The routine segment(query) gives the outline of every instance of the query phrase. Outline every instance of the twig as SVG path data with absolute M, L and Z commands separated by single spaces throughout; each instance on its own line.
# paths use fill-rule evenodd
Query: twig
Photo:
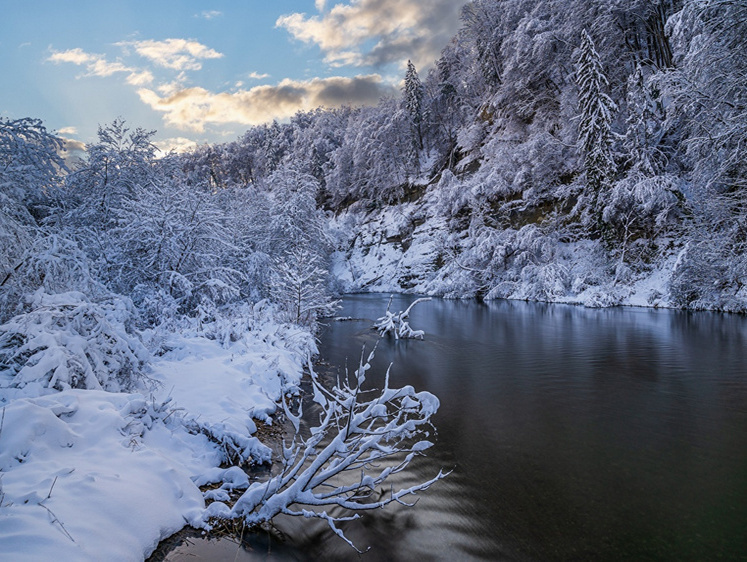
M 73 538 L 56 515 L 46 506 L 39 502 L 37 505 L 44 508 L 53 518 L 52 523 L 58 523 L 65 534 L 73 543 L 77 544 Z
M 52 491 L 56 483 L 58 477 L 56 475 L 51 486 L 48 494 L 47 499 L 51 498 Z

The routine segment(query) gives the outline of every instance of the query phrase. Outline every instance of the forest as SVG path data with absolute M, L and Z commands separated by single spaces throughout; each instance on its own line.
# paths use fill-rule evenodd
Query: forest
M 0 384 L 4 412 L 18 398 L 79 389 L 131 392 L 143 388 L 149 363 L 169 352 L 169 334 L 193 332 L 227 345 L 245 333 L 272 324 L 280 340 L 299 328 L 306 339 L 294 349 L 297 357 L 313 351 L 313 333 L 320 319 L 334 315 L 340 294 L 351 292 L 406 292 L 454 298 L 507 299 L 573 303 L 594 307 L 626 305 L 747 312 L 747 6 L 742 0 L 474 0 L 463 7 L 461 28 L 426 73 L 408 62 L 399 95 L 369 107 L 322 108 L 251 128 L 232 142 L 202 146 L 184 153 L 161 154 L 153 143 L 154 133 L 120 119 L 101 126 L 82 159 L 70 160 L 63 140 L 36 118 L 0 118 Z M 16 461 L 0 453 L 0 471 L 9 471 Z M 9 434 L 10 414 L 0 438 Z

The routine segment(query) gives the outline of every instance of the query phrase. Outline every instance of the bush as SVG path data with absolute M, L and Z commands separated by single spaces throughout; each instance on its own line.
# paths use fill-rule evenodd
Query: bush
M 58 390 L 73 388 L 115 391 L 132 390 L 145 378 L 142 370 L 149 357 L 148 352 L 130 328 L 134 310 L 129 300 L 121 298 L 99 303 L 89 301 L 81 292 L 70 292 L 50 295 L 39 290 L 33 297 L 30 311 L 14 317 L 0 327 L 0 370 L 7 369 L 12 378 L 12 385 L 19 388 L 34 383 Z

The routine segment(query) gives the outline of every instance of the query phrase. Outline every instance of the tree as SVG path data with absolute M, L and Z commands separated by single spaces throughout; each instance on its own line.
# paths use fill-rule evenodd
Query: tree
M 134 186 L 131 195 L 124 198 L 117 214 L 117 226 L 111 231 L 112 261 L 110 280 L 112 288 L 125 294 L 131 294 L 137 287 L 140 303 L 150 300 L 157 291 L 162 290 L 175 300 L 182 312 L 191 312 L 204 301 L 216 304 L 222 304 L 238 297 L 242 272 L 225 258 L 234 250 L 221 209 L 216 205 L 216 196 L 206 190 L 187 185 L 182 174 L 168 158 L 159 163 L 147 184 Z
M 651 177 L 659 173 L 664 169 L 665 158 L 659 146 L 664 134 L 663 117 L 659 103 L 653 96 L 650 88 L 645 79 L 642 67 L 638 64 L 635 70 L 630 76 L 627 83 L 627 104 L 628 113 L 626 134 L 623 145 L 628 158 L 628 162 L 632 170 Z
M 596 218 L 597 228 L 601 222 L 600 195 L 609 189 L 616 173 L 616 165 L 612 151 L 612 114 L 618 107 L 605 91 L 609 83 L 602 67 L 599 55 L 589 34 L 584 30 L 581 36 L 581 44 L 577 61 L 576 76 L 579 92 L 579 116 L 578 137 L 579 147 L 584 157 L 584 167 L 586 178 L 586 185 L 590 189 L 588 206 Z
M 112 259 L 117 253 L 111 233 L 117 225 L 118 218 L 126 201 L 134 196 L 137 186 L 146 186 L 152 174 L 155 161 L 155 146 L 150 142 L 156 131 L 146 131 L 140 128 L 130 131 L 121 118 L 98 130 L 98 142 L 87 147 L 87 157 L 76 170 L 68 176 L 66 184 L 67 201 L 72 208 L 63 216 L 64 227 L 74 230 L 71 234 L 87 252 L 95 274 L 107 284 L 118 272 L 118 265 Z
M 49 214 L 49 205 L 53 200 L 50 196 L 59 188 L 60 174 L 67 170 L 58 152 L 62 147 L 62 140 L 48 132 L 40 120 L 28 118 L 12 120 L 0 118 L 0 322 L 12 314 L 20 300 L 22 290 L 34 291 L 39 286 L 29 287 L 29 278 L 23 277 L 28 267 L 28 252 L 41 234 L 40 228 L 42 220 Z
M 424 89 L 414 65 L 409 59 L 404 81 L 403 96 L 403 106 L 409 117 L 411 130 L 415 151 L 415 155 L 417 158 L 417 151 L 422 150 L 423 146 L 422 126 L 423 120 L 423 103 Z
M 98 142 L 87 147 L 87 159 L 69 178 L 69 189 L 72 196 L 79 200 L 84 217 L 92 224 L 103 221 L 103 226 L 108 227 L 124 197 L 131 194 L 135 185 L 146 183 L 155 159 L 156 148 L 151 141 L 155 131 L 147 131 L 141 128 L 130 130 L 122 119 L 116 119 L 110 125 L 98 128 Z
M 661 78 L 665 93 L 673 100 L 668 109 L 669 134 L 682 135 L 683 158 L 690 172 L 689 204 L 693 210 L 689 243 L 684 251 L 672 282 L 674 301 L 681 306 L 710 307 L 744 311 L 747 282 L 747 91 L 745 80 L 747 73 L 747 10 L 742 0 L 690 0 L 671 22 L 673 42 L 677 47 L 676 69 Z
M 314 326 L 317 318 L 332 315 L 337 308 L 339 301 L 331 299 L 327 286 L 328 271 L 320 266 L 320 258 L 308 249 L 297 245 L 275 259 L 272 272 L 273 282 L 271 288 L 271 296 L 274 301 L 278 302 L 287 314 L 288 320 L 299 325 Z

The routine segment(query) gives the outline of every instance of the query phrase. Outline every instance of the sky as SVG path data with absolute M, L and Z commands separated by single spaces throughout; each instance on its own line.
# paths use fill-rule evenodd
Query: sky
M 100 0 L 0 0 L 0 118 L 41 118 L 47 128 L 70 140 L 70 149 L 95 141 L 98 127 L 123 117 L 128 126 L 158 131 L 154 138 L 160 149 L 185 149 L 199 144 L 234 140 L 252 125 L 289 118 L 298 111 L 324 107 L 371 104 L 398 91 L 409 58 L 423 76 L 458 29 L 461 0 L 235 0 L 231 1 L 157 0 L 104 1 Z

